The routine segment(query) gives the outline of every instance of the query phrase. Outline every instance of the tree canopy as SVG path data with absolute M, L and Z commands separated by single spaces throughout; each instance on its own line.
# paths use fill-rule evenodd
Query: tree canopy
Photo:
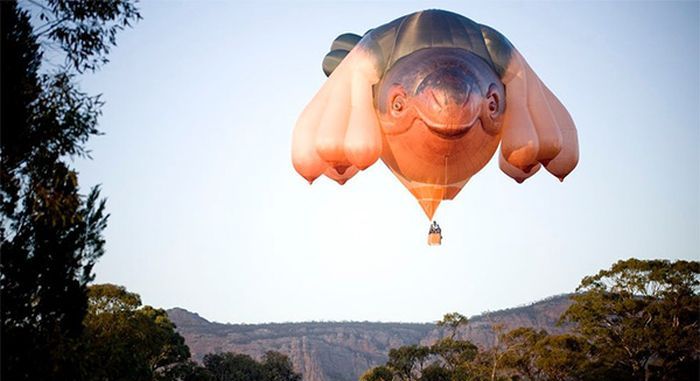
M 85 329 L 82 342 L 85 356 L 83 360 L 84 380 L 174 380 L 179 378 L 182 367 L 186 367 L 190 356 L 189 348 L 185 345 L 184 338 L 175 331 L 175 326 L 169 319 L 164 310 L 141 305 L 140 297 L 136 294 L 128 292 L 124 287 L 108 284 L 102 284 L 89 287 L 88 312 L 85 318 Z
M 700 332 L 698 325 L 700 301 L 700 263 L 696 261 L 641 260 L 631 259 L 615 263 L 611 268 L 584 278 L 572 298 L 573 303 L 563 315 L 561 322 L 573 323 L 573 332 L 554 335 L 544 331 L 522 326 L 506 332 L 503 327 L 493 323 L 492 329 L 497 335 L 496 345 L 480 349 L 468 341 L 456 339 L 458 327 L 468 323 L 467 319 L 456 313 L 448 314 L 437 324 L 445 328 L 444 337 L 432 345 L 412 345 L 391 349 L 386 364 L 371 369 L 361 377 L 363 381 L 487 380 L 575 381 L 584 380 L 688 380 L 697 378 L 700 370 Z
M 205 355 L 203 361 L 204 366 L 214 381 L 301 381 L 301 375 L 295 372 L 291 362 L 287 356 L 278 352 L 272 351 L 266 352 L 261 361 L 257 361 L 248 355 L 229 352 L 212 354 Z
M 590 349 L 589 354 L 598 367 L 608 369 L 622 379 L 620 375 L 628 375 L 627 379 L 640 380 L 652 377 L 665 380 L 688 379 L 697 376 L 700 351 L 700 328 L 698 320 L 700 301 L 700 262 L 694 261 L 642 260 L 630 259 L 617 262 L 609 270 L 601 270 L 598 274 L 584 278 L 573 297 L 574 303 L 564 314 L 563 319 L 576 323 L 576 332 L 588 342 Z
M 88 155 L 86 144 L 89 138 L 99 133 L 97 123 L 102 104 L 100 97 L 86 94 L 76 85 L 75 76 L 88 69 L 94 70 L 106 61 L 109 48 L 115 45 L 117 31 L 140 17 L 133 1 L 81 2 L 62 0 L 30 1 L 19 4 L 15 1 L 0 1 L 1 57 L 2 92 L 0 96 L 0 240 L 0 291 L 2 326 L 1 336 L 2 378 L 16 380 L 75 379 L 79 378 L 81 357 L 78 344 L 87 308 L 86 286 L 94 278 L 93 266 L 104 251 L 103 231 L 109 218 L 99 189 L 96 185 L 86 193 L 81 193 L 77 174 L 70 160 Z M 63 65 L 51 65 L 47 57 L 55 57 L 58 49 L 67 59 Z

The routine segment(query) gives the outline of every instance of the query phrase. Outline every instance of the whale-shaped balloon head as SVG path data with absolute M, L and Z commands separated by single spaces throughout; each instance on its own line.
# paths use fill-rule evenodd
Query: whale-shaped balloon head
M 292 138 L 292 161 L 297 172 L 310 181 L 323 174 L 341 184 L 380 159 L 418 200 L 427 217 L 431 220 L 441 201 L 454 199 L 467 182 L 489 162 L 500 145 L 499 166 L 506 174 L 521 183 L 541 167 L 562 179 L 576 167 L 579 158 L 577 133 L 572 117 L 563 105 L 534 72 L 523 57 L 501 33 L 454 13 L 438 10 L 427 10 L 410 14 L 368 31 L 365 35 L 343 34 L 333 42 L 322 64 L 328 79 L 305 108 L 297 121 Z
M 502 83 L 492 68 L 480 57 L 463 49 L 449 48 L 433 48 L 419 50 L 398 60 L 385 75 L 376 90 L 375 104 L 382 128 L 386 134 L 401 134 L 412 128 L 425 128 L 438 138 L 445 139 L 457 139 L 462 137 L 474 128 L 481 128 L 491 136 L 499 133 L 502 125 L 505 106 L 505 91 Z

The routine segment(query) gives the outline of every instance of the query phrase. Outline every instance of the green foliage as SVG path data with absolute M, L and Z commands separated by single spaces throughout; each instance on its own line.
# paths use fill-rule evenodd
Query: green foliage
M 469 362 L 475 359 L 478 353 L 478 348 L 471 342 L 464 340 L 455 340 L 450 337 L 439 340 L 428 349 L 430 353 L 441 358 L 443 363 L 451 370 L 457 369 L 461 365 Z
M 45 44 L 53 43 L 57 45 L 65 55 L 65 69 L 74 70 L 80 73 L 86 70 L 95 70 L 108 61 L 107 56 L 111 47 L 116 45 L 116 37 L 117 33 L 141 18 L 139 11 L 132 0 L 88 1 L 54 0 L 47 0 L 42 4 L 31 1 L 29 3 L 37 6 L 38 18 L 43 24 L 38 27 L 36 32 L 39 37 L 45 40 Z
M 175 330 L 175 326 L 168 318 L 164 310 L 141 305 L 139 296 L 126 291 L 124 287 L 107 284 L 93 286 L 89 287 L 89 312 L 85 319 L 85 330 L 82 341 L 85 357 L 83 363 L 85 379 L 106 381 L 111 380 L 174 380 L 183 378 L 187 373 L 190 354 L 183 338 Z
M 495 345 L 490 348 L 478 348 L 468 341 L 454 339 L 458 328 L 466 323 L 466 318 L 456 313 L 446 315 L 437 325 L 450 328 L 450 335 L 429 346 L 413 345 L 392 349 L 386 364 L 369 370 L 362 376 L 361 381 L 484 380 L 577 381 L 596 380 L 689 380 L 698 378 L 700 351 L 700 332 L 698 324 L 700 301 L 700 262 L 655 260 L 647 261 L 631 259 L 614 264 L 611 269 L 583 279 L 576 295 L 572 296 L 574 302 L 564 314 L 561 320 L 574 323 L 574 334 L 549 335 L 546 331 L 523 327 L 506 332 L 500 324 L 491 325 L 497 336 Z
M 420 377 L 417 379 L 420 381 L 451 381 L 453 378 L 453 374 L 454 373 L 437 363 L 433 363 L 422 369 Z
M 559 380 L 563 381 L 574 380 L 597 379 L 595 378 L 587 378 L 591 371 L 586 353 L 586 343 L 581 337 L 569 334 L 555 335 L 549 335 L 546 331 L 520 327 L 502 335 L 501 339 L 504 344 L 504 354 L 500 373 L 527 380 Z
M 380 366 L 369 369 L 361 376 L 360 381 L 393 381 L 393 373 L 391 369 L 386 366 Z
M 571 381 L 587 379 L 600 379 L 599 377 L 589 378 L 594 375 L 587 356 L 587 344 L 581 337 L 567 334 L 560 335 L 546 335 L 540 338 L 535 344 L 532 357 L 540 379 L 547 381 Z
M 545 381 L 556 380 L 560 381 L 594 379 L 586 377 L 589 368 L 586 354 L 584 348 L 586 344 L 580 337 L 572 335 L 550 335 L 545 331 L 537 331 L 531 328 L 520 328 L 507 332 L 501 332 L 496 346 L 481 350 L 467 340 L 455 340 L 450 337 L 443 338 L 431 346 L 405 346 L 391 350 L 386 365 L 372 369 L 363 375 L 362 381 L 399 381 L 450 380 L 494 381 L 499 380 L 540 380 Z
M 460 326 L 466 326 L 468 323 L 468 318 L 465 316 L 457 312 L 449 313 L 444 315 L 442 320 L 439 320 L 436 324 L 440 327 L 445 327 L 450 329 L 451 334 L 451 338 L 454 338 Z
M 602 270 L 598 274 L 584 278 L 578 289 L 579 293 L 572 297 L 575 302 L 564 315 L 562 319 L 576 323 L 576 331 L 591 344 L 590 354 L 599 368 L 605 368 L 617 374 L 629 375 L 629 379 L 644 379 L 648 377 L 663 379 L 690 379 L 697 375 L 700 350 L 700 331 L 698 311 L 700 304 L 700 263 L 695 261 L 640 260 L 630 259 L 615 263 L 609 270 Z
M 210 371 L 216 381 L 240 381 L 257 380 L 262 377 L 262 371 L 260 365 L 251 356 L 244 354 L 239 354 L 228 352 L 217 354 L 208 354 L 204 356 L 203 362 L 206 369 Z
M 263 357 L 262 365 L 263 369 L 263 379 L 269 381 L 297 381 L 301 380 L 301 375 L 294 372 L 292 363 L 286 355 L 273 351 L 267 351 Z
M 431 346 L 409 345 L 389 350 L 389 358 L 386 364 L 369 370 L 362 376 L 361 381 L 388 381 L 399 380 L 403 381 L 422 380 L 464 380 L 469 375 L 474 373 L 472 361 L 474 361 L 478 353 L 478 348 L 470 342 L 465 340 L 456 340 L 451 337 L 447 337 L 439 340 Z
M 197 363 L 191 360 L 188 360 L 173 364 L 157 373 L 153 378 L 154 381 L 214 381 L 213 377 L 209 371 Z
M 258 362 L 248 355 L 229 352 L 205 355 L 203 360 L 204 366 L 213 380 L 218 381 L 300 381 L 302 376 L 294 371 L 291 362 L 286 355 L 273 351 L 268 351 L 263 357 L 262 362 Z
M 115 43 L 116 30 L 112 24 L 139 18 L 132 0 L 105 2 L 82 2 L 59 0 L 47 0 L 44 4 L 31 0 L 21 4 L 25 7 L 40 7 L 40 19 L 48 23 L 35 29 L 28 12 L 19 8 L 16 1 L 0 1 L 1 57 L 2 92 L 0 96 L 0 185 L 0 288 L 2 328 L 1 337 L 2 379 L 25 380 L 75 379 L 79 377 L 81 358 L 79 340 L 87 307 L 86 285 L 93 279 L 92 267 L 104 251 L 103 231 L 108 217 L 97 186 L 84 195 L 80 193 L 77 174 L 69 165 L 72 158 L 88 155 L 85 145 L 90 136 L 98 134 L 97 122 L 102 104 L 99 97 L 86 95 L 76 87 L 74 76 L 83 70 L 96 68 L 98 62 L 106 62 L 106 54 Z M 50 73 L 39 74 L 44 61 L 44 50 L 58 44 L 71 63 Z
M 423 365 L 430 354 L 430 350 L 428 347 L 415 345 L 410 345 L 394 349 L 389 350 L 389 359 L 387 362 L 387 366 L 402 380 L 410 380 L 413 376 Z
M 513 369 L 514 373 L 520 374 L 526 379 L 536 379 L 539 375 L 540 371 L 536 363 L 537 362 L 536 349 L 538 342 L 547 337 L 548 333 L 543 330 L 538 331 L 534 329 L 522 327 L 513 330 L 502 335 L 501 340 L 506 349 L 503 359 L 503 366 Z
M 124 287 L 111 284 L 97 284 L 89 287 L 88 292 L 88 309 L 89 315 L 85 321 L 89 321 L 104 314 L 115 314 L 135 311 L 141 304 L 141 300 L 138 294 L 127 292 Z

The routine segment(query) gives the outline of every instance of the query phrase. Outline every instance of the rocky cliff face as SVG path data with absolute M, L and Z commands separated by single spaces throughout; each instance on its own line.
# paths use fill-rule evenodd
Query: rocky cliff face
M 302 373 L 304 381 L 334 381 L 357 380 L 368 368 L 385 363 L 389 349 L 412 344 L 430 344 L 445 335 L 444 331 L 429 323 L 320 322 L 264 324 L 223 324 L 210 322 L 196 314 L 179 308 L 168 310 L 169 317 L 175 323 L 180 334 L 185 338 L 194 359 L 200 361 L 205 354 L 230 351 L 244 353 L 259 359 L 266 351 L 273 350 L 289 355 L 296 370 Z M 491 326 L 495 323 L 503 324 L 504 328 L 527 327 L 545 329 L 551 333 L 562 333 L 568 327 L 558 327 L 556 323 L 561 315 L 571 303 L 567 294 L 551 298 L 526 306 L 484 314 L 470 318 L 470 324 L 459 333 L 459 337 L 468 339 L 480 346 L 487 347 L 494 343 L 495 336 Z

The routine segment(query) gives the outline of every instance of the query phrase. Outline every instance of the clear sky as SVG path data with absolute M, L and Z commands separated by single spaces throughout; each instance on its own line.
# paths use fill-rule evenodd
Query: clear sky
M 77 162 L 83 188 L 102 183 L 111 216 L 106 232 L 107 252 L 95 268 L 97 282 L 118 283 L 141 295 L 144 303 L 165 308 L 180 306 L 220 322 L 268 322 L 322 320 L 432 321 L 454 310 L 468 315 L 510 307 L 574 290 L 582 278 L 624 258 L 700 258 L 700 27 L 698 2 L 530 2 L 524 3 L 416 2 L 268 3 L 144 1 L 141 5 L 143 20 L 117 37 L 119 45 L 110 55 L 111 62 L 99 72 L 81 77 L 84 90 L 103 94 L 106 105 L 99 124 L 105 135 L 90 140 L 94 160 Z M 294 171 L 290 159 L 291 132 L 298 115 L 325 79 L 320 64 L 334 37 L 345 32 L 361 33 L 406 14 L 426 8 L 445 8 L 495 28 L 507 36 L 569 110 L 579 129 L 581 159 L 578 167 L 563 184 L 543 170 L 520 186 L 499 170 L 495 159 L 473 178 L 454 201 L 443 202 L 436 215 L 446 239 L 440 248 L 425 245 L 429 224 L 417 202 L 380 161 L 342 186 L 323 178 L 310 186 Z

